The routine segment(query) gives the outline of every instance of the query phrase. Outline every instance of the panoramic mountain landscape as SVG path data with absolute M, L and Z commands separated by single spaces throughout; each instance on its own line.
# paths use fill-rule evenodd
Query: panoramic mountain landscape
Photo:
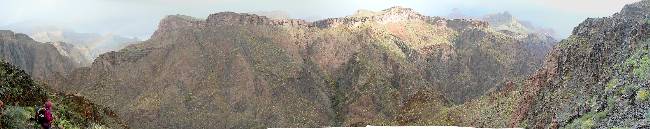
M 0 30 L 0 128 L 167 128 L 315 128 L 326 127 L 415 126 L 505 128 L 650 128 L 650 0 L 625 2 L 608 16 L 582 19 L 567 34 L 557 30 L 556 26 L 544 26 L 530 20 L 526 14 L 513 11 L 499 11 L 481 14 L 467 13 L 455 8 L 446 16 L 431 16 L 419 9 L 392 5 L 378 10 L 360 9 L 341 16 L 306 20 L 291 17 L 287 11 L 229 11 L 205 12 L 205 16 L 176 14 L 164 16 L 147 39 L 129 38 L 115 34 L 86 33 L 63 29 L 44 29 L 24 30 L 16 25 Z M 51 120 L 42 118 L 42 110 L 47 117 L 52 116 Z

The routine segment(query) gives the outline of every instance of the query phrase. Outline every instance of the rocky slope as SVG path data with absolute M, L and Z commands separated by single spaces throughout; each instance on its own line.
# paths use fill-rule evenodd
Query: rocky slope
M 619 12 L 610 17 L 598 18 L 589 18 L 574 29 L 572 36 L 559 43 L 547 59 L 545 67 L 536 73 L 525 86 L 524 93 L 515 118 L 524 125 L 533 128 L 559 127 L 570 128 L 610 128 L 614 127 L 629 128 L 650 128 L 650 105 L 648 93 L 650 84 L 650 57 L 649 53 L 650 33 L 650 1 L 645 0 L 633 4 L 627 5 Z
M 549 44 L 554 43 L 551 37 L 533 33 L 522 36 L 513 36 L 490 28 L 485 22 L 466 20 L 450 20 L 438 17 L 424 16 L 407 8 L 395 7 L 378 12 L 365 12 L 342 18 L 333 18 L 312 22 L 294 19 L 271 19 L 261 16 L 228 12 L 212 14 L 205 20 L 179 15 L 168 16 L 160 22 L 159 28 L 149 40 L 129 46 L 117 52 L 110 52 L 100 55 L 90 67 L 78 69 L 57 84 L 55 88 L 89 97 L 94 101 L 116 109 L 117 113 L 128 121 L 130 126 L 136 128 L 204 128 L 208 127 L 229 128 L 300 127 L 383 125 L 403 125 L 412 124 L 428 110 L 436 110 L 479 97 L 510 79 L 522 78 L 539 68 Z M 443 124 L 447 121 L 435 121 Z
M 71 58 L 61 55 L 54 45 L 37 42 L 26 35 L 6 30 L 0 30 L 0 55 L 3 60 L 19 67 L 38 80 L 50 79 L 59 76 L 68 74 L 70 72 L 75 68 L 80 67 L 79 63 L 75 62 Z
M 0 108 L 0 128 L 40 128 L 33 119 L 35 112 L 35 107 L 43 105 L 44 100 L 50 99 L 53 103 L 53 113 L 54 117 L 53 126 L 61 128 L 84 128 L 88 127 L 99 128 L 125 128 L 127 127 L 111 110 L 92 103 L 83 97 L 55 92 L 47 88 L 42 84 L 33 81 L 29 75 L 24 71 L 6 62 L 0 61 L 0 99 L 4 104 L 4 108 Z

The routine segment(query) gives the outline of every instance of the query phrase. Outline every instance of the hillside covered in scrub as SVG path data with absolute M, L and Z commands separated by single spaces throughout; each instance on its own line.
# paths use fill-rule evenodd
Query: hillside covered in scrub
M 37 107 L 42 107 L 45 100 L 50 99 L 53 103 L 53 115 L 55 118 L 53 122 L 53 126 L 66 129 L 77 128 L 90 128 L 94 129 L 103 128 L 125 128 L 127 127 L 111 110 L 92 103 L 83 97 L 55 92 L 47 88 L 42 84 L 33 81 L 29 75 L 24 71 L 6 62 L 0 61 L 0 98 L 4 103 L 4 109 L 0 109 L 0 128 L 41 128 L 33 119 L 36 113 Z
M 548 57 L 543 69 L 533 75 L 526 87 L 515 118 L 529 127 L 536 128 L 551 127 L 556 126 L 570 128 L 610 128 L 614 127 L 627 128 L 650 128 L 650 103 L 649 99 L 650 73 L 650 10 L 650 1 L 646 0 L 627 5 L 619 12 L 609 17 L 601 18 L 589 18 L 575 28 L 572 35 L 558 44 Z
M 558 43 L 547 57 L 543 67 L 525 80 L 506 84 L 504 89 L 476 100 L 452 108 L 435 115 L 444 116 L 454 125 L 486 127 L 515 127 L 538 128 L 650 128 L 650 98 L 649 94 L 650 78 L 650 19 L 650 1 L 646 0 L 627 5 L 619 12 L 609 17 L 587 19 L 575 28 L 572 35 Z

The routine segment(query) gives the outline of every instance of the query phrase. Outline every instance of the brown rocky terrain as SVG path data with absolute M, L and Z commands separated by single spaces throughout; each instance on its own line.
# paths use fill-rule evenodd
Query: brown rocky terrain
M 299 127 L 382 125 L 408 125 L 422 122 L 417 118 L 431 118 L 439 115 L 427 114 L 429 110 L 445 110 L 450 106 L 478 98 L 508 81 L 522 79 L 540 67 L 549 45 L 554 40 L 546 35 L 533 33 L 522 36 L 515 36 L 490 28 L 486 22 L 425 16 L 407 8 L 395 7 L 378 12 L 365 12 L 342 18 L 331 18 L 313 22 L 295 19 L 270 19 L 263 16 L 230 12 L 213 13 L 205 20 L 179 15 L 168 16 L 161 21 L 158 29 L 149 40 L 129 46 L 119 51 L 102 54 L 88 67 L 77 69 L 53 87 L 60 90 L 80 94 L 98 103 L 111 107 L 134 128 L 205 128 L 209 127 L 226 128 Z M 423 121 L 427 123 L 446 124 L 454 121 Z

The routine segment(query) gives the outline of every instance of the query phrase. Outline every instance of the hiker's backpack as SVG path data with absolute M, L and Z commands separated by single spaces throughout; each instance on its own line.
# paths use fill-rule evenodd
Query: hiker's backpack
M 47 121 L 46 113 L 46 109 L 44 108 L 39 108 L 38 112 L 37 110 L 37 114 L 36 118 L 37 117 L 36 119 L 38 123 L 46 123 Z

